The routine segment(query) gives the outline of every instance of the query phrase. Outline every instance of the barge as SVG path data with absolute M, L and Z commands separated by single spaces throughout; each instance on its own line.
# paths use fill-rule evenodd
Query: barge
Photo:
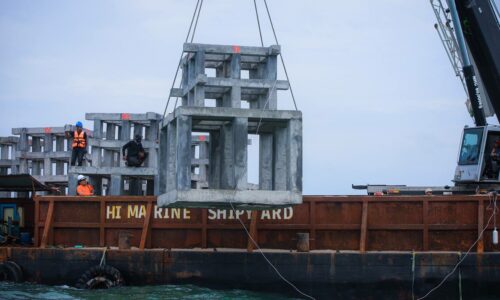
M 22 268 L 24 280 L 40 283 L 77 285 L 79 279 L 91 268 L 104 262 L 120 272 L 125 284 L 136 285 L 192 283 L 209 287 L 238 288 L 273 291 L 300 297 L 291 287 L 284 283 L 262 256 L 262 252 L 282 275 L 304 292 L 318 299 L 408 299 L 422 296 L 435 286 L 463 259 L 458 268 L 439 289 L 432 293 L 428 299 L 456 299 L 460 297 L 488 299 L 499 298 L 500 294 L 494 287 L 500 278 L 500 255 L 491 238 L 494 226 L 492 197 L 485 195 L 465 195 L 457 196 L 304 196 L 303 204 L 292 207 L 258 211 L 186 208 L 163 208 L 156 206 L 156 196 L 104 196 L 88 197 L 66 196 L 35 196 L 33 200 L 19 199 L 1 199 L 2 203 L 16 203 L 22 208 L 24 231 L 32 232 L 34 238 L 32 247 L 0 247 L 0 259 L 13 261 Z M 309 235 L 309 251 L 297 247 L 299 233 Z M 251 236 L 263 250 L 256 249 L 237 218 L 245 224 Z M 471 253 L 463 257 L 470 248 Z

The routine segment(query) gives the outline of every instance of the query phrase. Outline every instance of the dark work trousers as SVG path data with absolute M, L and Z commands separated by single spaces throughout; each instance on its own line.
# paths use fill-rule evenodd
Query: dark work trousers
M 147 153 L 144 153 L 144 157 L 142 158 L 137 157 L 139 156 L 127 156 L 127 166 L 132 167 L 140 167 L 146 159 L 147 157 Z
M 78 161 L 78 166 L 82 166 L 84 156 L 86 152 L 86 149 L 82 148 L 73 148 L 72 151 L 71 162 L 71 166 L 74 166 L 76 161 L 77 159 Z

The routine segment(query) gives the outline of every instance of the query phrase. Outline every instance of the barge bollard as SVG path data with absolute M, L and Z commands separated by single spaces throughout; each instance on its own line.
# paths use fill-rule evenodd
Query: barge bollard
M 310 249 L 309 244 L 309 233 L 297 233 L 297 251 L 300 252 L 309 252 Z
M 131 249 L 130 239 L 131 235 L 132 234 L 128 231 L 121 231 L 119 232 L 119 236 L 118 245 L 119 249 Z

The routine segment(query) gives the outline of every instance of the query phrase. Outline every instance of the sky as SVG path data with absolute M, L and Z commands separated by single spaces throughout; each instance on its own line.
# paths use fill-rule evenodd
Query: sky
M 269 6 L 299 109 L 303 114 L 303 174 L 304 194 L 350 194 L 363 193 L 351 189 L 351 184 L 378 184 L 441 185 L 452 184 L 463 125 L 474 125 L 465 107 L 466 95 L 450 64 L 434 28 L 435 18 L 429 1 L 406 0 L 350 1 L 317 0 L 313 1 L 268 0 Z M 163 113 L 196 0 L 154 0 L 132 1 L 125 0 L 65 1 L 59 0 L 27 1 L 1 0 L 0 5 L 0 136 L 11 135 L 11 128 L 61 126 L 81 120 L 88 128 L 93 126 L 84 120 L 86 112 L 137 113 Z M 260 42 L 252 0 L 205 0 L 194 39 L 199 43 L 259 46 Z M 265 46 L 275 44 L 262 0 L 258 1 Z M 278 94 L 279 109 L 293 109 L 292 99 L 287 91 Z M 255 180 L 255 152 L 250 152 L 250 178 Z M 278 77 L 286 79 L 281 68 Z

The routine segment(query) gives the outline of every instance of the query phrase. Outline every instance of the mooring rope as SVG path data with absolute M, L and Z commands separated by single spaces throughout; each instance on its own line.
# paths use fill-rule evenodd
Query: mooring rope
M 266 261 L 272 268 L 281 279 L 290 286 L 296 291 L 303 296 L 309 299 L 311 299 L 315 300 L 315 298 L 303 292 L 298 288 L 291 282 L 285 278 L 273 264 L 267 257 L 262 250 L 258 244 L 253 238 L 246 227 L 243 222 L 240 218 L 235 209 L 231 200 L 229 200 L 229 202 L 234 214 L 235 215 L 242 226 L 247 235 L 259 252 Z M 236 192 L 236 190 L 234 194 L 235 196 Z
M 482 237 L 484 233 L 489 226 L 496 213 L 496 204 L 497 196 L 496 192 L 494 192 L 489 194 L 490 197 L 493 197 L 494 210 L 493 210 L 492 214 L 488 220 L 486 225 L 482 230 L 479 235 L 476 241 L 472 244 L 468 250 L 457 263 L 451 271 L 444 277 L 442 281 L 428 292 L 422 297 L 418 298 L 417 300 L 425 299 L 426 298 L 436 290 L 443 285 L 446 280 L 453 274 L 465 259 Z
M 101 267 L 105 265 L 106 259 L 105 260 L 106 255 L 107 247 L 105 247 L 101 258 L 99 266 Z

